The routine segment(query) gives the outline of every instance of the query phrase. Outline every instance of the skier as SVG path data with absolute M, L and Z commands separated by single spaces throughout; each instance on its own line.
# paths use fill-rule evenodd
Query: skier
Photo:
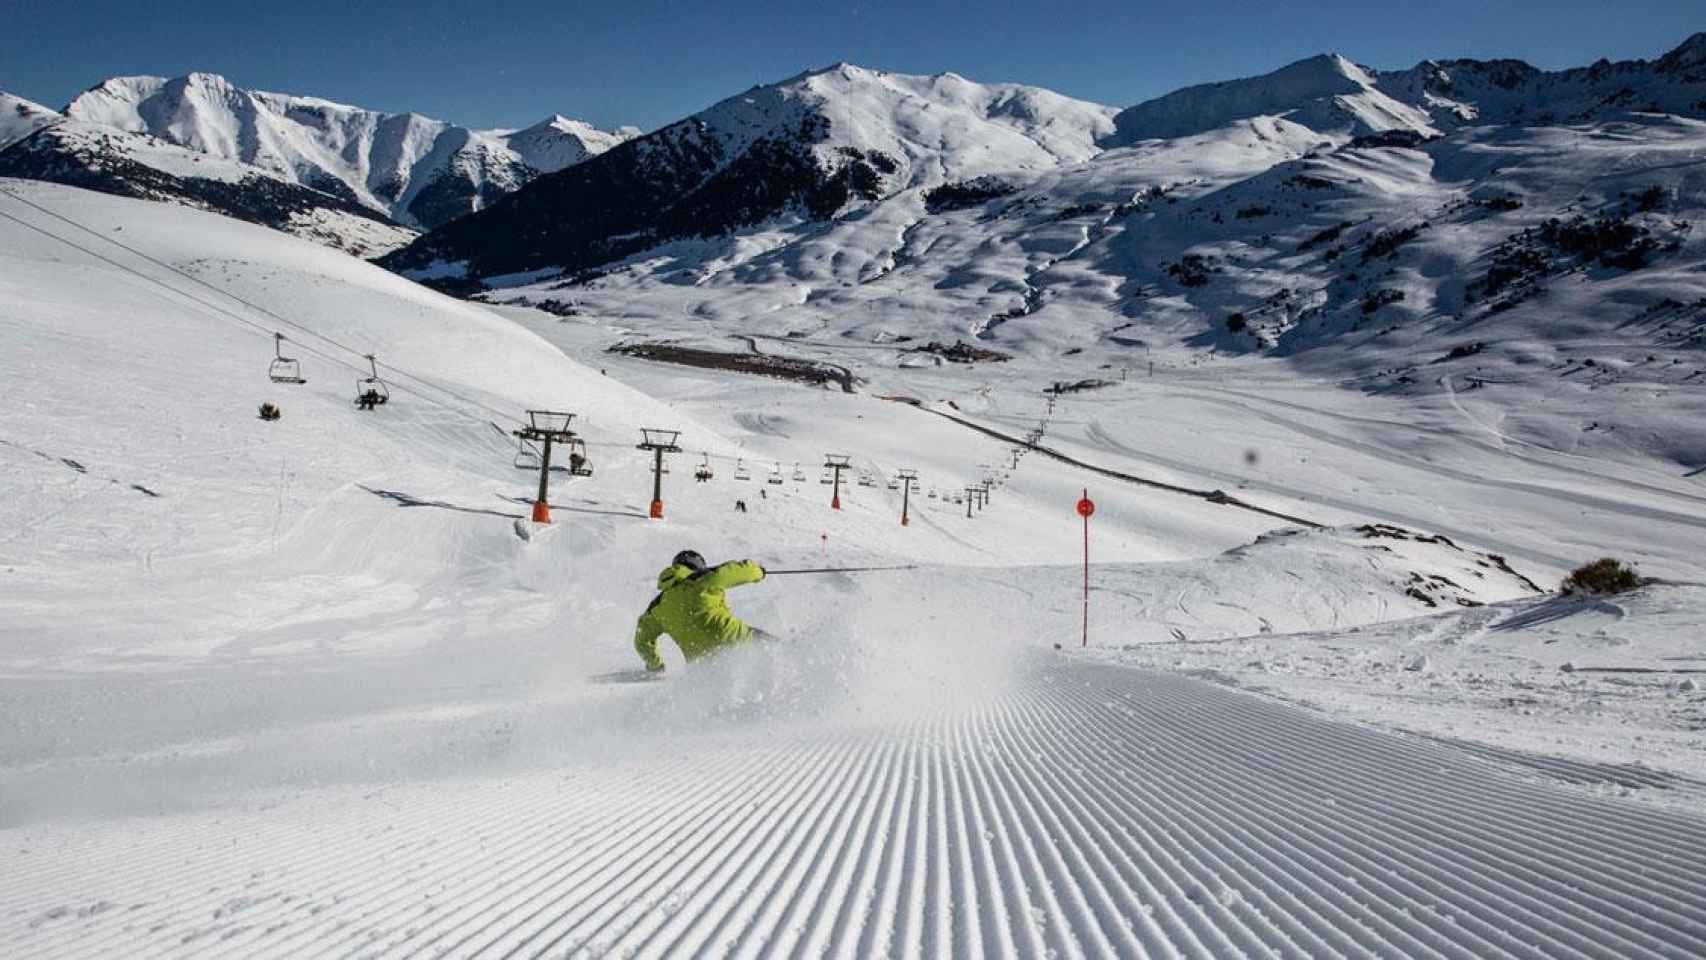
M 717 651 L 753 639 L 773 639 L 770 635 L 753 628 L 733 616 L 723 595 L 727 589 L 764 580 L 765 569 L 751 560 L 731 561 L 710 568 L 696 551 L 684 550 L 677 554 L 670 565 L 660 572 L 657 579 L 659 592 L 637 622 L 634 644 L 648 671 L 662 671 L 666 666 L 657 651 L 658 638 L 666 632 L 673 638 L 689 662 Z

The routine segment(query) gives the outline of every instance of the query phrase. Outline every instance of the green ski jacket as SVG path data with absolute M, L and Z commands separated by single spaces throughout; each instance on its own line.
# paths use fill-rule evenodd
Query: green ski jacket
M 657 581 L 659 593 L 638 621 L 634 641 L 635 648 L 649 670 L 663 670 L 664 663 L 657 653 L 658 638 L 667 632 L 678 644 L 686 660 L 692 661 L 720 649 L 747 641 L 753 629 L 733 616 L 726 603 L 725 592 L 728 588 L 761 581 L 765 575 L 763 567 L 749 560 L 727 562 L 698 573 L 685 565 L 673 564 L 659 573 Z

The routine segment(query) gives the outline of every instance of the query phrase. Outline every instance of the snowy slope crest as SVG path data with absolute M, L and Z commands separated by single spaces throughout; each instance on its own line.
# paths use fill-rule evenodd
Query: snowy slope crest
M 0 151 L 12 144 L 29 136 L 38 130 L 61 120 L 61 116 L 56 112 L 20 97 L 0 91 Z
M 1376 73 L 1337 54 L 1325 54 L 1300 61 L 1263 76 L 1189 87 L 1126 109 L 1116 117 L 1117 133 L 1108 143 L 1121 146 L 1142 140 L 1180 137 L 1211 130 L 1239 120 L 1265 116 L 1280 116 L 1324 134 L 1353 136 L 1393 129 L 1407 130 L 1429 135 L 1436 133 L 1427 114 L 1380 91 L 1376 84 Z
M 1253 117 L 1282 116 L 1324 134 L 1363 135 L 1397 129 L 1427 135 L 1473 123 L 1538 124 L 1612 119 L 1631 112 L 1659 112 L 1687 116 L 1706 116 L 1706 33 L 1698 33 L 1656 61 L 1601 61 L 1586 67 L 1548 73 L 1513 59 L 1425 61 L 1408 70 L 1383 72 L 1360 66 L 1337 54 L 1318 55 L 1258 77 L 1188 87 L 1129 108 L 1115 117 L 1118 130 L 1108 145 L 1123 145 L 1146 139 L 1185 136 Z
M 348 197 L 405 224 L 430 227 L 481 208 L 540 174 L 586 159 L 623 138 L 559 117 L 515 133 L 474 131 L 414 114 L 387 114 L 316 98 L 243 90 L 217 74 L 193 73 L 173 79 L 140 76 L 112 78 L 78 96 L 66 107 L 66 115 L 132 132 L 148 133 L 196 151 L 259 166 L 302 185 Z
M 346 198 L 315 190 L 259 167 L 195 151 L 145 134 L 129 133 L 109 126 L 51 114 L 29 134 L 0 149 L 0 175 L 53 182 L 134 198 L 174 203 L 254 222 L 363 257 L 380 255 L 409 242 L 417 234 Z
M 542 173 L 552 173 L 593 157 L 639 134 L 637 129 L 628 126 L 616 132 L 604 131 L 584 122 L 556 115 L 546 120 L 519 131 L 489 131 L 486 135 L 501 140 L 531 168 Z
M 1518 60 L 1477 61 L 1473 60 L 1426 61 L 1407 71 L 1383 74 L 1377 84 L 1393 96 L 1428 111 L 1443 128 L 1474 123 L 1543 124 L 1614 119 L 1631 112 L 1666 113 L 1682 116 L 1706 117 L 1706 33 L 1698 33 L 1659 59 L 1612 62 L 1603 59 L 1590 66 L 1555 72 L 1542 71 Z
M 981 84 L 950 73 L 927 76 L 896 74 L 843 63 L 725 100 L 691 119 L 714 132 L 731 155 L 747 147 L 758 134 L 797 128 L 806 115 L 827 119 L 827 130 L 813 150 L 832 169 L 847 149 L 879 152 L 899 163 L 901 170 L 889 184 L 893 188 L 1009 171 L 1038 170 L 1086 159 L 1097 152 L 1096 140 L 1110 132 L 1114 109 L 1062 96 L 1044 89 L 1013 84 Z
M 353 257 L 226 217 L 37 182 L 0 180 L 0 209 L 41 229 L 0 221 L 0 373 L 32 403 L 0 411 L 9 469 L 2 521 L 13 525 L 60 481 L 85 482 L 94 499 L 7 548 L 22 603 L 25 578 L 82 563 L 123 566 L 150 550 L 163 561 L 189 549 L 250 551 L 301 526 L 301 564 L 369 577 L 412 564 L 408 552 L 380 548 L 368 527 L 347 522 L 349 511 L 386 526 L 409 504 L 442 495 L 437 485 L 461 469 L 516 488 L 515 440 L 504 433 L 529 408 L 570 410 L 602 471 L 629 455 L 639 424 L 672 423 L 713 453 L 725 445 L 712 432 L 645 395 L 574 363 L 532 333 L 479 307 L 441 296 Z M 107 370 L 106 387 L 130 398 L 125 409 L 70 430 L 65 421 L 88 389 L 62 357 L 71 344 L 80 360 Z M 375 353 L 393 396 L 381 416 L 365 415 L 352 404 L 357 379 L 367 374 L 365 352 Z M 281 350 L 298 359 L 305 385 L 280 385 L 267 379 L 275 329 L 289 337 Z M 486 483 L 457 504 L 489 519 L 506 508 Z M 81 224 L 97 224 L 125 246 L 103 242 L 12 198 L 16 195 Z M 142 259 L 139 253 L 273 311 L 267 315 Z M 285 417 L 273 425 L 256 419 L 256 405 L 265 399 L 282 405 Z M 506 521 L 491 526 L 495 545 L 513 540 Z M 107 537 L 128 546 L 115 553 L 97 547 Z M 81 473 L 52 457 L 76 460 Z
M 693 147 L 709 156 L 697 174 L 707 180 L 751 160 L 759 150 L 779 148 L 804 154 L 826 179 L 858 166 L 854 189 L 872 200 L 906 188 L 995 173 L 1037 171 L 1087 159 L 1098 152 L 1097 140 L 1112 131 L 1113 108 L 1068 98 L 1043 89 L 1012 84 L 980 84 L 951 73 L 926 76 L 895 74 L 843 63 L 730 97 L 635 144 L 640 164 L 666 162 L 670 155 Z

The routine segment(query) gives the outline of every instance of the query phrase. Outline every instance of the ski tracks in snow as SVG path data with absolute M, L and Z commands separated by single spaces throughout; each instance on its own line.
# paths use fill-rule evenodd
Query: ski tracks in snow
M 366 795 L 289 801 L 273 810 L 8 830 L 0 945 L 8 956 L 658 956 L 1159 956 L 1690 957 L 1706 940 L 1706 820 L 1512 777 L 1497 763 L 1454 746 L 1347 725 L 1179 676 L 1143 673 L 1027 654 L 1010 689 L 908 719 L 744 738 L 677 737 L 668 756 L 611 767 L 575 767 L 490 780 L 387 787 Z

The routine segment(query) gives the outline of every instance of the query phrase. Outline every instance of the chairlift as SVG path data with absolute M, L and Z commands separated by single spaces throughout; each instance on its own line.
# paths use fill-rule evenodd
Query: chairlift
M 744 458 L 738 459 L 734 472 L 734 478 L 739 481 L 751 481 L 751 475 L 744 464 Z
M 593 469 L 584 440 L 577 437 L 569 441 L 569 469 L 572 476 L 589 477 L 593 475 Z
M 792 477 L 795 482 L 805 482 L 808 477 L 798 461 L 795 467 Z
M 773 467 L 769 475 L 766 480 L 767 484 L 774 485 L 781 485 L 784 481 L 784 476 L 780 464 L 776 463 Z
M 938 499 L 938 492 L 935 488 L 931 488 L 928 492 L 928 498 L 933 500 Z
M 365 357 L 370 361 L 370 377 L 358 380 L 356 404 L 359 408 L 371 410 L 387 402 L 389 398 L 389 391 L 387 386 L 377 375 L 375 355 L 369 354 Z
M 886 484 L 887 489 L 892 490 L 896 490 L 900 489 L 900 481 L 896 478 L 889 478 Z
M 857 482 L 860 487 L 872 487 L 876 484 L 871 473 L 865 472 L 860 475 Z
M 964 501 L 963 495 L 955 494 L 953 497 L 953 503 L 957 505 L 963 503 Z
M 824 485 L 829 485 L 833 483 L 832 471 L 824 470 L 820 476 L 820 483 Z
M 702 460 L 695 472 L 694 476 L 696 481 L 702 483 L 710 481 L 715 476 L 710 465 L 707 452 L 702 455 Z
M 282 333 L 275 332 L 275 359 L 270 363 L 268 374 L 271 382 L 300 385 L 306 382 L 301 375 L 299 360 L 282 355 L 282 343 L 285 338 Z
M 517 468 L 532 471 L 539 470 L 541 459 L 539 450 L 525 438 L 518 438 L 518 446 L 513 465 Z

